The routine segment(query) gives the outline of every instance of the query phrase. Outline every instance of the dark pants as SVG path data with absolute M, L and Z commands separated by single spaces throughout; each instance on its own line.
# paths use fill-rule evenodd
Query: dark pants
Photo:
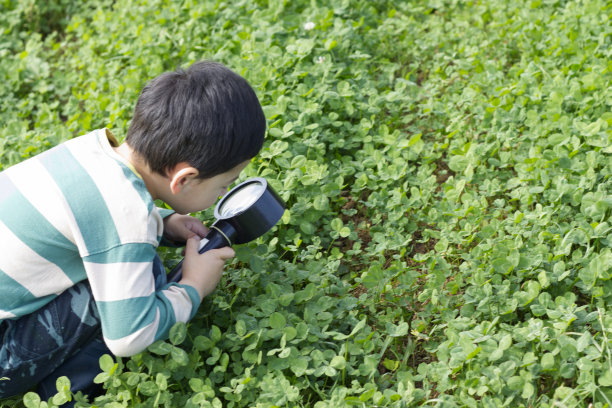
M 98 394 L 101 390 L 92 382 L 96 375 L 101 372 L 98 359 L 104 354 L 111 354 L 103 342 L 98 311 L 88 281 L 83 281 L 65 291 L 48 304 L 33 313 L 14 320 L 0 320 L 0 378 L 5 377 L 9 380 L 0 380 L 0 399 L 26 392 L 38 384 L 38 391 L 43 401 L 56 394 L 56 379 L 61 376 L 66 376 L 70 379 L 72 392 L 80 391 L 91 396 Z M 156 257 L 153 270 L 158 288 L 166 283 L 166 273 L 160 258 Z
M 0 335 L 2 339 L 2 345 L 0 349 L 0 375 L 9 379 L 0 381 L 0 397 L 6 397 L 25 392 L 40 383 L 42 398 L 48 398 L 56 393 L 55 380 L 62 375 L 69 375 L 75 390 L 90 391 L 82 388 L 83 382 L 89 385 L 93 384 L 93 378 L 99 371 L 98 359 L 103 354 L 109 352 L 101 341 L 100 321 L 88 282 L 84 281 L 67 290 L 42 308 L 33 313 L 14 320 L 5 320 L 0 323 Z M 97 344 L 101 354 L 93 359 L 84 357 L 82 352 L 93 344 Z M 69 364 L 74 358 L 80 363 L 76 372 L 67 372 L 62 369 L 65 364 Z

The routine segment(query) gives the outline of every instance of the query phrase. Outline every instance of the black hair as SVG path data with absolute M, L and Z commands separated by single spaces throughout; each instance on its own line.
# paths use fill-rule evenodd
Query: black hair
M 198 178 L 208 178 L 228 171 L 241 163 L 254 157 L 262 147 L 266 126 L 266 120 L 256 94 L 246 80 L 220 63 L 200 60 L 185 70 L 164 73 L 150 81 L 143 89 L 136 104 L 126 139 L 127 144 L 146 161 L 151 170 L 164 175 L 178 163 L 187 162 L 199 171 Z

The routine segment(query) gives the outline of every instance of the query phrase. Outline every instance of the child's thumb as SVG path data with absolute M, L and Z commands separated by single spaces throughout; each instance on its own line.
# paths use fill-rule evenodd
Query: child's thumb
M 227 260 L 230 259 L 235 256 L 235 252 L 234 249 L 228 246 L 218 248 L 210 251 L 214 253 L 214 255 L 223 260 Z

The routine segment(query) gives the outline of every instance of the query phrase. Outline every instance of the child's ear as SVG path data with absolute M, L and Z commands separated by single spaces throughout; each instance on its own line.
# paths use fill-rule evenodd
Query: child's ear
M 174 167 L 169 173 L 170 183 L 170 189 L 173 194 L 177 194 L 181 192 L 189 183 L 196 179 L 199 173 L 198 170 L 191 166 L 185 162 L 181 162 Z

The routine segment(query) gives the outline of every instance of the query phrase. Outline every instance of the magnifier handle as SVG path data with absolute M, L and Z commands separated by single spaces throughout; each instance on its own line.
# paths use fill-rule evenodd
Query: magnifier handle
M 198 251 L 201 254 L 209 250 L 214 249 L 221 248 L 227 246 L 231 246 L 231 243 L 227 240 L 225 236 L 216 229 L 211 229 L 205 238 L 200 241 L 200 247 Z M 182 268 L 183 260 L 181 260 L 171 271 L 168 275 L 168 282 L 179 282 L 182 278 Z

